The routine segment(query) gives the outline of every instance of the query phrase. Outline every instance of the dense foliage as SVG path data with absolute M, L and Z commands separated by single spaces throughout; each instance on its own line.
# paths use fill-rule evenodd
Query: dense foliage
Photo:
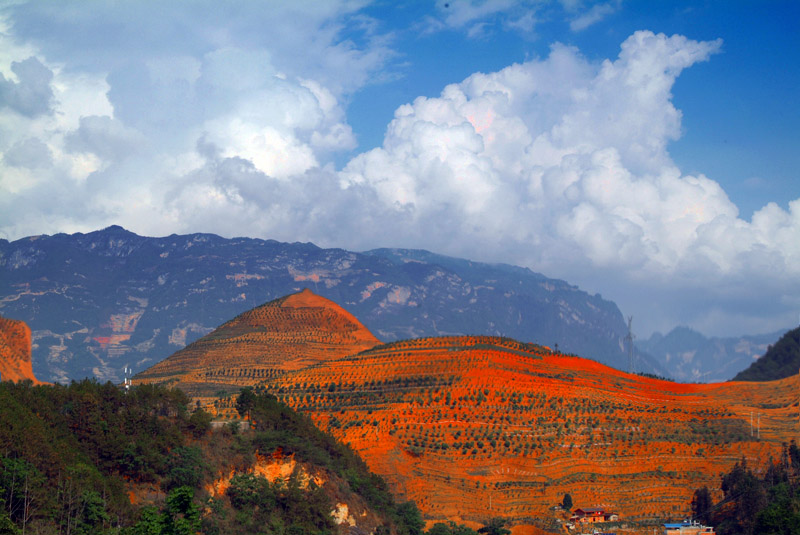
M 331 498 L 313 483 L 303 487 L 296 475 L 271 482 L 246 470 L 255 462 L 256 452 L 294 454 L 297 461 L 316 465 L 343 483 L 343 491 L 359 493 L 383 521 L 382 532 L 403 535 L 419 535 L 424 525 L 415 503 L 395 503 L 383 480 L 372 473 L 354 452 L 317 429 L 309 419 L 296 413 L 271 396 L 246 394 L 243 399 L 254 422 L 254 432 L 238 433 L 233 425 L 211 433 L 211 416 L 201 410 L 188 411 L 189 400 L 181 391 L 143 384 L 126 392 L 113 385 L 87 380 L 69 385 L 37 386 L 28 383 L 0 383 L 0 533 L 161 535 L 262 533 L 267 534 L 334 534 Z M 207 482 L 224 468 L 238 471 L 224 495 L 211 497 L 204 489 Z
M 793 441 L 791 445 L 785 446 L 782 458 L 777 462 L 772 462 L 759 474 L 752 472 L 744 459 L 723 476 L 721 486 L 724 496 L 720 503 L 714 504 L 707 488 L 698 489 L 695 493 L 692 503 L 694 518 L 702 522 L 715 525 L 718 535 L 800 535 L 800 450 Z
M 738 381 L 770 381 L 792 376 L 798 373 L 800 366 L 800 327 L 786 333 L 773 345 L 769 347 L 767 352 L 747 368 L 735 376 L 733 380 Z
M 3 511 L 0 521 L 22 529 L 50 533 L 101 533 L 134 523 L 137 513 L 126 492 L 126 480 L 171 488 L 179 486 L 179 472 L 185 468 L 175 457 L 186 444 L 186 434 L 192 431 L 186 408 L 188 400 L 181 392 L 146 386 L 132 389 L 127 395 L 110 383 L 103 385 L 93 381 L 84 381 L 68 386 L 34 386 L 30 383 L 0 383 L 0 499 Z

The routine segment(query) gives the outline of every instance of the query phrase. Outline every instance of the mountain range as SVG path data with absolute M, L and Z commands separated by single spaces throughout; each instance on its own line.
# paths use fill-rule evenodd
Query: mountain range
M 88 377 L 121 382 L 126 367 L 140 372 L 209 332 L 232 317 L 268 301 L 309 287 L 317 294 L 335 301 L 360 319 L 376 337 L 386 342 L 410 338 L 467 334 L 502 336 L 547 345 L 566 353 L 580 354 L 620 369 L 628 369 L 627 325 L 617 305 L 597 294 L 592 295 L 571 284 L 517 266 L 473 262 L 420 250 L 378 249 L 359 253 L 338 249 L 324 249 L 308 243 L 289 243 L 247 238 L 228 239 L 209 234 L 174 235 L 155 238 L 140 236 L 114 225 L 98 232 L 34 236 L 14 241 L 0 240 L 0 315 L 25 321 L 32 330 L 34 374 L 45 381 L 61 382 Z M 707 358 L 702 351 L 684 350 L 679 359 L 658 352 L 658 344 L 647 345 L 658 357 L 636 349 L 636 371 L 691 380 L 718 379 L 707 370 L 719 368 L 719 359 Z M 736 369 L 726 365 L 727 379 L 747 364 Z M 686 359 L 687 352 L 695 351 L 696 358 Z
M 758 335 L 748 335 L 736 337 L 707 337 L 689 327 L 681 326 L 674 329 L 666 335 L 655 333 L 648 339 L 637 341 L 637 347 L 650 355 L 664 367 L 672 378 L 684 382 L 720 382 L 730 380 L 739 372 L 747 368 L 766 353 L 767 349 L 779 339 L 784 331 Z
M 357 317 L 382 341 L 419 337 L 460 334 L 492 334 L 556 346 L 562 351 L 585 355 L 618 367 L 628 366 L 624 341 L 628 329 L 617 306 L 598 295 L 589 294 L 568 283 L 513 266 L 483 264 L 416 251 L 385 249 L 359 253 L 338 249 L 322 249 L 312 244 L 241 238 L 227 239 L 208 234 L 176 235 L 158 238 L 142 237 L 116 226 L 86 234 L 36 236 L 9 242 L 0 239 L 0 314 L 26 322 L 32 330 L 34 374 L 43 380 L 61 382 L 88 376 L 120 382 L 126 365 L 140 372 L 239 314 L 272 299 L 309 287 L 318 294 L 335 301 Z M 666 374 L 655 362 L 647 359 L 641 370 Z

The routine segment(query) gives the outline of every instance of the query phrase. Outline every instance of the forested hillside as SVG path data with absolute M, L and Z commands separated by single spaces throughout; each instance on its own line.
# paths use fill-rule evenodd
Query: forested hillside
M 798 533 L 800 529 L 800 451 L 794 441 L 785 445 L 780 459 L 770 460 L 766 467 L 756 466 L 754 471 L 744 458 L 722 477 L 721 484 L 724 497 L 715 503 L 708 488 L 697 489 L 692 501 L 692 511 L 695 519 L 715 526 L 719 535 L 786 535 Z
M 800 327 L 799 327 L 784 334 L 774 345 L 770 346 L 765 354 L 750 365 L 750 367 L 736 375 L 733 380 L 738 381 L 768 381 L 785 378 L 797 374 L 800 369 Z
M 234 422 L 212 432 L 210 416 L 201 410 L 189 411 L 188 399 L 181 391 L 148 385 L 133 387 L 128 393 L 107 382 L 84 381 L 66 386 L 34 386 L 30 383 L 0 383 L 0 533 L 107 534 L 216 534 L 261 533 L 302 534 L 345 533 L 353 529 L 412 535 L 421 533 L 422 523 L 417 507 L 411 502 L 396 504 L 382 479 L 368 471 L 365 464 L 353 451 L 317 429 L 308 418 L 298 414 L 268 395 L 247 396 L 245 405 L 254 423 L 254 430 L 241 433 Z

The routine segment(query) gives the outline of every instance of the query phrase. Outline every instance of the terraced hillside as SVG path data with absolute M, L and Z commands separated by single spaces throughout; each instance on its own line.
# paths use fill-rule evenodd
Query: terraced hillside
M 767 383 L 680 384 L 623 373 L 591 360 L 556 353 L 543 346 L 489 336 L 424 338 L 381 345 L 355 318 L 330 301 L 306 291 L 270 302 L 243 314 L 136 377 L 134 382 L 164 382 L 181 387 L 220 416 L 234 415 L 233 398 L 221 399 L 215 393 L 232 392 L 247 384 L 270 391 L 295 408 L 308 412 L 322 428 L 347 442 L 366 459 L 371 469 L 386 478 L 397 493 L 415 501 L 430 520 L 481 521 L 497 515 L 522 525 L 544 515 L 569 492 L 577 507 L 604 506 L 620 513 L 624 519 L 682 518 L 689 510 L 693 490 L 706 485 L 719 497 L 721 476 L 743 457 L 754 467 L 780 455 L 782 444 L 794 438 L 798 419 L 798 377 Z
M 238 391 L 242 386 L 254 384 L 264 379 L 364 350 L 380 343 L 355 317 L 334 303 L 309 291 L 304 291 L 274 300 L 240 315 L 154 366 L 134 377 L 133 383 L 164 383 L 177 386 L 198 398 L 207 397 L 219 391 Z
M 767 383 L 681 384 L 626 374 L 589 360 L 554 353 L 547 348 L 496 337 L 448 337 L 419 339 L 377 346 L 361 353 L 263 381 L 261 386 L 296 408 L 310 413 L 320 426 L 351 445 L 367 460 L 372 470 L 384 476 L 398 492 L 417 502 L 426 516 L 433 519 L 478 520 L 500 515 L 518 523 L 543 515 L 568 492 L 577 506 L 605 506 L 621 513 L 624 519 L 675 518 L 687 513 L 694 489 L 707 486 L 719 495 L 720 476 L 744 457 L 755 467 L 780 453 L 782 442 L 791 440 L 796 433 L 798 377 Z

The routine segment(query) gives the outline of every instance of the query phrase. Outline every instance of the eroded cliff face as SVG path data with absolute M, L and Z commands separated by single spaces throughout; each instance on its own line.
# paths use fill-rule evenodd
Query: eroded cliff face
M 32 369 L 31 346 L 31 331 L 25 322 L 0 317 L 0 380 L 11 381 L 31 380 L 36 384 L 41 384 L 34 375 Z
M 255 464 L 243 472 L 238 472 L 234 467 L 227 471 L 218 473 L 216 478 L 210 483 L 206 484 L 205 489 L 211 498 L 224 495 L 230 487 L 232 478 L 240 473 L 252 474 L 265 478 L 271 483 L 281 480 L 285 482 L 293 477 L 297 479 L 300 488 L 304 490 L 313 485 L 322 489 L 331 499 L 333 506 L 330 514 L 340 533 L 374 533 L 383 522 L 380 516 L 368 506 L 362 497 L 353 493 L 346 484 L 336 476 L 317 466 L 297 461 L 293 455 L 284 455 L 280 449 L 268 455 L 257 454 Z

